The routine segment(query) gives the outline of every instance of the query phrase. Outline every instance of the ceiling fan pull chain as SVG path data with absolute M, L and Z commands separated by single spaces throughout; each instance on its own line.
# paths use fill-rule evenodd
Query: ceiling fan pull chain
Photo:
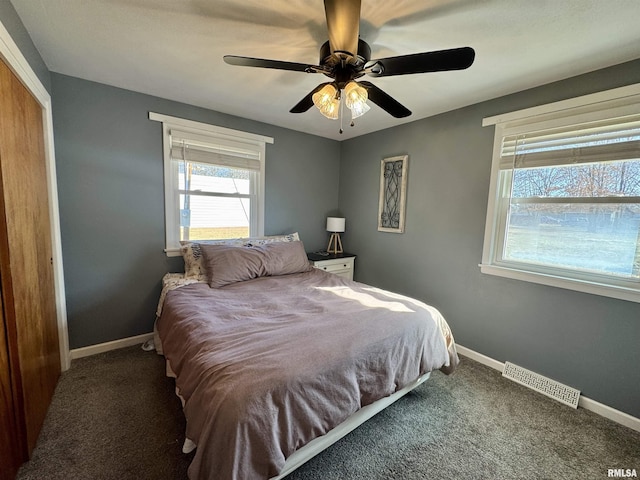
M 339 133 L 342 134 L 343 132 L 343 101 L 341 93 L 341 90 L 339 90 L 338 93 L 340 104 L 340 115 L 339 113 L 340 119 L 340 126 Z

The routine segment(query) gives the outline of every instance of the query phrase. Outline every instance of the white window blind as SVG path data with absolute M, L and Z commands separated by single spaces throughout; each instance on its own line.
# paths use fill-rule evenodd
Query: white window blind
M 242 169 L 259 171 L 261 167 L 260 152 L 254 146 L 228 140 L 212 138 L 179 130 L 174 129 L 170 130 L 171 146 L 170 154 L 173 161 L 187 161 L 212 164 Z
M 505 133 L 502 143 L 500 162 L 500 169 L 517 167 L 528 168 L 566 164 L 589 163 L 639 158 L 640 149 L 640 114 L 620 118 L 611 118 L 601 121 L 544 130 L 515 134 Z

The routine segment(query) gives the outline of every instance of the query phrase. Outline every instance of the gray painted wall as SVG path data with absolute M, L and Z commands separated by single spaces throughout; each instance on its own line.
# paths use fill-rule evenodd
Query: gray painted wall
M 341 213 L 347 217 L 347 231 L 343 237 L 346 249 L 358 254 L 355 273 L 359 280 L 420 298 L 438 307 L 448 319 L 460 344 L 499 360 L 513 362 L 581 389 L 586 396 L 640 418 L 640 308 L 638 304 L 480 274 L 478 264 L 481 258 L 494 129 L 481 127 L 481 118 L 640 81 L 640 61 L 633 62 L 340 143 L 149 96 L 49 73 L 9 0 L 0 0 L 0 19 L 48 91 L 52 92 L 70 344 L 74 348 L 150 332 L 163 273 L 182 269 L 180 258 L 167 258 L 162 251 L 164 236 L 161 137 L 160 123 L 148 121 L 149 110 L 275 137 L 275 144 L 267 148 L 266 234 L 299 230 L 309 251 L 326 246 L 325 215 Z M 380 158 L 406 153 L 411 155 L 406 234 L 377 233 L 376 224 Z
M 51 93 L 51 83 L 49 71 L 13 6 L 9 0 L 0 0 L 0 21 L 8 32 L 48 92 Z
M 481 274 L 478 265 L 481 261 L 490 174 L 494 128 L 481 126 L 485 117 L 629 84 L 640 82 L 640 60 L 625 64 L 346 141 L 341 144 L 340 209 L 347 219 L 346 249 L 356 254 L 356 280 L 419 298 L 439 308 L 450 324 L 458 343 L 500 361 L 509 361 L 579 389 L 585 396 L 640 418 L 640 304 Z M 409 154 L 409 177 L 405 234 L 377 232 L 377 219 L 380 159 L 401 154 Z
M 273 137 L 274 145 L 267 145 L 265 234 L 276 234 L 298 231 L 308 251 L 324 247 L 327 237 L 324 227 L 326 215 L 335 213 L 338 204 L 339 144 L 334 141 L 125 90 L 52 73 L 54 131 L 70 346 L 76 348 L 151 332 L 162 276 L 169 271 L 181 271 L 183 265 L 180 257 L 167 258 L 164 252 L 164 214 L 162 136 L 161 123 L 148 120 L 148 111 L 155 112 Z

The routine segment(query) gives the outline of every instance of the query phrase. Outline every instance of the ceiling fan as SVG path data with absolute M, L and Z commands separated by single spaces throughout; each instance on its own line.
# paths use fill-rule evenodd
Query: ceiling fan
M 332 82 L 321 83 L 289 111 L 293 113 L 304 113 L 315 104 L 324 116 L 335 119 L 340 116 L 342 92 L 344 92 L 344 103 L 351 111 L 353 120 L 370 109 L 365 100 L 369 99 L 397 119 L 411 115 L 411 111 L 369 81 L 355 81 L 364 76 L 378 77 L 465 69 L 472 65 L 475 57 L 475 51 L 469 47 L 427 52 L 371 60 L 371 49 L 365 41 L 359 38 L 359 31 L 361 0 L 324 0 L 326 20 L 329 40 L 321 46 L 319 65 L 228 55 L 223 57 L 225 62 L 231 65 L 256 67 L 312 73 L 321 73 L 332 79 Z

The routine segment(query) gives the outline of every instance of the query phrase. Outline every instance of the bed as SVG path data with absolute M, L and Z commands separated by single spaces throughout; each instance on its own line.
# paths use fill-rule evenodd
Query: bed
M 185 450 L 197 447 L 189 469 L 189 478 L 225 480 L 280 479 L 332 443 L 428 378 L 429 372 L 438 369 L 450 374 L 458 362 L 453 338 L 445 320 L 436 309 L 418 301 L 315 269 L 309 265 L 302 244 L 296 237 L 265 242 L 247 241 L 236 244 L 190 244 L 182 249 L 199 249 L 196 260 L 192 251 L 185 255 L 185 275 L 169 274 L 164 280 L 155 331 L 156 350 L 165 356 L 168 374 L 175 377 L 176 392 L 182 401 L 186 421 Z

